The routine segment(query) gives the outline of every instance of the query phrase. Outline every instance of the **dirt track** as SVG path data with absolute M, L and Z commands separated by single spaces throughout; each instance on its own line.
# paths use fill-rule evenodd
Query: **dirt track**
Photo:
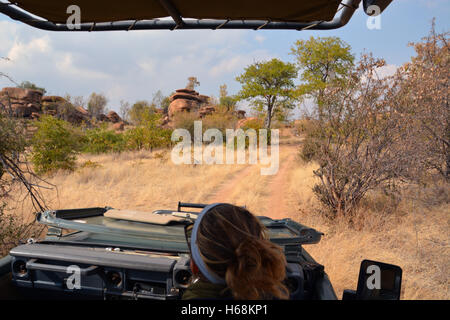
M 288 201 L 287 184 L 288 186 L 289 173 L 295 159 L 295 150 L 290 150 L 289 149 L 290 153 L 284 161 L 280 163 L 281 166 L 277 174 L 273 178 L 268 187 L 270 191 L 269 192 L 269 196 L 266 201 L 266 215 L 272 218 L 276 219 L 280 219 L 287 216 L 287 213 L 293 208 L 289 208 Z
M 296 210 L 289 206 L 289 201 L 288 186 L 291 169 L 294 167 L 296 156 L 298 152 L 300 141 L 293 136 L 289 129 L 281 131 L 282 137 L 290 139 L 291 143 L 284 143 L 285 139 L 280 139 L 280 167 L 277 173 L 272 176 L 266 176 L 263 180 L 264 185 L 266 185 L 263 199 L 264 205 L 264 210 L 256 214 L 263 215 L 276 219 L 286 217 L 288 213 Z M 254 175 L 260 170 L 260 166 L 248 165 L 230 177 L 229 180 L 223 182 L 216 192 L 215 192 L 207 198 L 207 203 L 222 202 L 226 202 L 235 203 L 236 193 L 244 192 L 246 183 L 251 187 L 254 187 L 246 180 L 250 180 L 250 175 Z

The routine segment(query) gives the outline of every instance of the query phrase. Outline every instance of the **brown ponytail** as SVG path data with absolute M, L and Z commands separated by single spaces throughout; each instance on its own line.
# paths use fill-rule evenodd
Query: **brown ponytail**
M 197 236 L 197 241 L 202 257 L 208 268 L 216 274 L 225 279 L 235 299 L 268 299 L 273 298 L 288 299 L 288 290 L 284 284 L 286 263 L 285 257 L 281 248 L 266 239 L 265 228 L 255 216 L 245 209 L 231 205 L 223 204 L 212 209 L 202 220 Z

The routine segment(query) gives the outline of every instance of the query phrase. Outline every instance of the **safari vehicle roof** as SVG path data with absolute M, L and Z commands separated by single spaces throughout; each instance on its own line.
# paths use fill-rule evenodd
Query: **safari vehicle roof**
M 45 1 L 35 0 L 17 0 L 10 2 L 0 1 L 0 12 L 34 27 L 47 30 L 58 31 L 98 31 L 152 29 L 289 29 L 299 30 L 310 29 L 333 29 L 338 28 L 346 24 L 360 4 L 361 0 L 228 0 L 215 1 L 211 0 L 132 0 L 124 1 L 102 0 L 49 0 Z M 77 29 L 69 28 L 66 22 L 71 13 L 68 9 L 72 5 L 77 5 L 81 12 L 81 28 Z M 382 10 L 393 0 L 363 0 L 365 8 L 372 3 L 381 4 Z M 172 17 L 168 19 L 160 18 Z

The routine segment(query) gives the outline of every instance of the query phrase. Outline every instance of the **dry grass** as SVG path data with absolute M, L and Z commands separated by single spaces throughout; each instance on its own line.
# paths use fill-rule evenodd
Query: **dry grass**
M 404 200 L 399 203 L 395 211 L 391 213 L 379 204 L 387 202 L 380 194 L 372 194 L 363 207 L 362 211 L 355 217 L 356 227 L 350 228 L 346 220 L 329 221 L 320 214 L 319 205 L 312 192 L 311 188 L 315 181 L 312 170 L 316 168 L 313 164 L 301 165 L 294 170 L 291 182 L 291 193 L 295 199 L 298 211 L 292 217 L 301 222 L 322 231 L 325 235 L 319 244 L 305 247 L 316 260 L 324 265 L 338 295 L 341 296 L 344 289 L 356 289 L 360 261 L 364 259 L 376 260 L 401 266 L 403 270 L 402 299 L 450 299 L 450 283 L 448 273 L 448 267 L 450 263 L 450 250 L 449 246 L 450 232 L 450 212 L 448 203 L 443 203 L 431 207 L 423 205 L 420 201 Z

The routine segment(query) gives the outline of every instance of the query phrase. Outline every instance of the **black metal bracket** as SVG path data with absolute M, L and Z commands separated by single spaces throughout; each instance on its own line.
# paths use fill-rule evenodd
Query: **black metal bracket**
M 159 0 L 160 3 L 171 17 L 175 21 L 176 25 L 175 29 L 182 28 L 183 28 L 184 24 L 185 24 L 178 10 L 173 4 L 170 0 Z

